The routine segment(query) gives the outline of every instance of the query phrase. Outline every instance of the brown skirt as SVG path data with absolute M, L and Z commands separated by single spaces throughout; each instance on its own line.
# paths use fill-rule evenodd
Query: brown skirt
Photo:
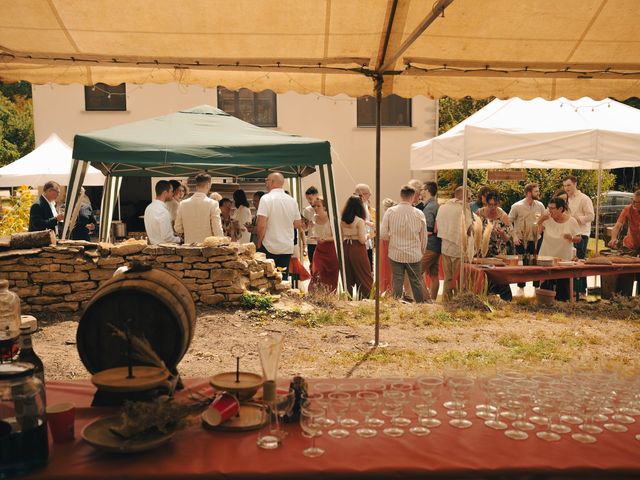
M 373 278 L 369 261 L 365 245 L 357 241 L 345 240 L 343 243 L 344 250 L 347 290 L 350 295 L 352 294 L 354 285 L 358 288 L 361 298 L 368 298 L 370 294 L 373 282 Z
M 339 269 L 335 246 L 334 242 L 319 242 L 316 248 L 313 256 L 311 280 L 308 290 L 311 292 L 322 288 L 326 288 L 330 291 L 336 291 L 338 283 Z

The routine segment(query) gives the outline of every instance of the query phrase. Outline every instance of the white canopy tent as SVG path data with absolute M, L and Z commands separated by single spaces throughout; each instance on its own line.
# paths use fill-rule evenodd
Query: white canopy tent
M 609 99 L 598 101 L 585 97 L 574 101 L 565 98 L 549 101 L 539 98 L 528 100 L 517 98 L 506 100 L 494 100 L 482 109 L 440 136 L 411 145 L 411 170 L 463 169 L 463 187 L 467 186 L 467 169 L 543 168 L 598 169 L 598 189 L 596 203 L 596 252 L 598 247 L 601 182 L 602 169 L 640 166 L 640 110 Z
M 477 169 L 521 168 L 541 168 L 606 169 L 639 166 L 640 162 L 640 110 L 628 106 L 610 99 L 598 101 L 586 97 L 573 101 L 562 98 L 550 101 L 537 98 L 529 101 L 516 98 L 505 100 L 496 99 L 480 110 L 442 135 L 411 145 L 411 170 L 461 169 L 465 167 Z
M 51 134 L 41 145 L 25 156 L 5 166 L 0 169 L 0 187 L 16 187 L 22 185 L 27 185 L 33 187 L 43 186 L 47 181 L 55 181 L 62 185 L 68 186 L 72 164 L 72 148 L 55 134 Z M 103 186 L 105 177 L 99 170 L 89 166 L 83 185 L 88 186 Z

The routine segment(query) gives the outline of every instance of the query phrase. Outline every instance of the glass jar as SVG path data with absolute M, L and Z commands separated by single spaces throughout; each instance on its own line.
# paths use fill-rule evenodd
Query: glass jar
M 15 362 L 11 363 L 0 364 L 0 478 L 23 474 L 45 465 L 48 458 L 48 441 L 43 384 L 34 375 L 34 366 L 28 363 Z
M 20 309 L 20 301 L 19 297 L 8 289 L 9 285 L 8 281 L 4 279 L 0 281 L 0 362 L 5 361 L 10 361 L 13 356 L 17 353 L 21 322 Z

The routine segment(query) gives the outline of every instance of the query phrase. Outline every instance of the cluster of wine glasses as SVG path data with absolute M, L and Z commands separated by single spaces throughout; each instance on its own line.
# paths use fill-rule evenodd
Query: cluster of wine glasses
M 340 439 L 352 436 L 367 439 L 381 434 L 391 437 L 400 437 L 407 432 L 417 436 L 425 436 L 430 434 L 432 429 L 441 425 L 434 407 L 443 383 L 442 376 L 423 376 L 413 379 L 394 378 L 371 381 L 355 381 L 321 382 L 311 384 L 305 404 L 302 408 L 300 422 L 303 435 L 312 439 L 312 445 L 303 451 L 304 455 L 312 457 L 320 455 L 325 451 L 315 445 L 315 439 L 324 433 L 333 438 Z
M 464 430 L 476 425 L 491 428 L 514 440 L 524 440 L 531 438 L 552 442 L 567 438 L 583 443 L 596 443 L 599 434 L 606 430 L 625 433 L 640 414 L 640 377 L 623 377 L 612 372 L 536 373 L 505 369 L 482 375 L 473 375 L 463 370 L 449 370 L 443 375 L 437 374 L 420 376 L 415 378 L 394 378 L 375 380 L 351 380 L 311 383 L 306 401 L 302 408 L 300 421 L 303 435 L 311 439 L 311 446 L 303 451 L 305 456 L 314 457 L 324 454 L 324 450 L 316 445 L 316 438 L 324 434 L 336 439 L 352 437 L 367 439 L 378 436 L 397 437 L 405 435 L 426 436 L 446 421 L 450 427 Z M 640 441 L 640 433 L 634 437 Z
M 484 394 L 486 402 L 476 405 L 476 416 L 483 420 L 487 427 L 504 432 L 507 437 L 516 440 L 525 440 L 533 436 L 549 442 L 559 441 L 565 436 L 582 443 L 595 443 L 598 439 L 598 435 L 606 430 L 625 433 L 640 414 L 640 382 L 638 378 L 621 377 L 618 373 L 582 371 L 562 374 L 554 373 L 527 373 L 516 370 L 504 370 L 477 380 Z M 634 437 L 640 441 L 640 433 Z

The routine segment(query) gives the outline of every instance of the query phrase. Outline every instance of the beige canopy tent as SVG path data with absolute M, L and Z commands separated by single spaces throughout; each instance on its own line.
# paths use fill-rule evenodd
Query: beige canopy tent
M 173 82 L 283 92 L 361 95 L 376 94 L 377 116 L 376 153 L 376 205 L 380 212 L 380 104 L 383 93 L 412 97 L 417 95 L 485 98 L 489 96 L 551 99 L 562 96 L 572 99 L 588 96 L 595 99 L 640 96 L 640 35 L 637 0 L 263 0 L 208 0 L 137 0 L 133 1 L 39 0 L 22 1 L 0 0 L 0 81 L 26 80 L 35 83 L 163 83 Z M 376 320 L 379 316 L 379 295 L 376 295 Z M 375 343 L 380 339 L 377 321 Z

